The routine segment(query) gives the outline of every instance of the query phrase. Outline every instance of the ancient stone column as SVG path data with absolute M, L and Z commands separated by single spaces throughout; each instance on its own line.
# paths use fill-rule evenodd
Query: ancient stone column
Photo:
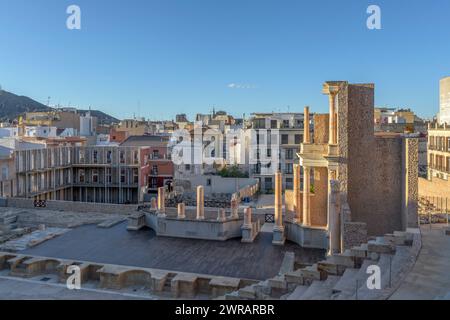
M 329 245 L 329 250 L 328 254 L 331 255 L 341 253 L 341 248 L 340 246 L 341 242 L 340 227 L 340 217 L 339 213 L 340 209 L 339 202 L 339 182 L 335 180 L 330 180 L 329 187 L 330 188 L 328 206 L 328 223 Z
M 275 173 L 275 223 L 277 227 L 282 226 L 282 176 L 280 172 Z
M 204 215 L 204 187 L 202 186 L 198 186 L 197 189 L 197 220 L 202 220 L 205 218 Z
M 159 214 L 164 215 L 165 215 L 165 189 L 164 187 L 160 187 L 159 189 L 158 187 L 158 208 Z
M 247 207 L 244 211 L 244 226 L 249 227 L 253 226 L 252 225 L 252 209 L 251 207 Z
M 276 245 L 283 245 L 285 241 L 284 232 L 283 220 L 282 211 L 282 175 L 279 171 L 275 175 L 275 225 L 273 229 L 273 239 L 272 243 Z
M 304 175 L 303 178 L 303 225 L 307 226 L 311 226 L 310 207 L 310 190 L 311 168 L 304 165 L 303 170 Z
M 156 198 L 152 197 L 151 200 L 151 209 L 155 209 L 154 210 L 158 209 L 157 201 Z
M 310 119 L 309 108 L 307 105 L 304 109 L 304 136 L 303 143 L 307 144 L 311 143 L 310 134 Z
M 335 106 L 336 100 L 337 92 L 330 92 L 329 95 L 329 107 L 330 111 L 329 118 L 329 144 L 335 144 L 337 143 L 337 139 L 336 116 L 336 104 Z
M 237 219 L 239 217 L 238 212 L 238 202 L 236 198 L 233 198 L 231 201 L 231 219 Z
M 185 211 L 185 204 L 183 203 L 179 203 L 178 206 L 178 219 L 184 219 L 186 218 Z
M 294 175 L 294 182 L 293 195 L 294 213 L 294 217 L 293 222 L 296 223 L 301 223 L 302 219 L 302 206 L 300 184 L 301 179 L 300 178 L 300 170 L 301 168 L 299 164 L 294 164 L 294 169 L 293 167 Z
M 218 211 L 218 215 L 217 220 L 221 222 L 225 221 L 226 219 L 226 212 L 224 208 L 220 208 Z

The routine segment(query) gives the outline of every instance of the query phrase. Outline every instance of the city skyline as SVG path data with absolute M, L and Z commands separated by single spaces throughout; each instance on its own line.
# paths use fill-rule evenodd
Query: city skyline
M 177 113 L 185 113 L 192 119 L 193 115 L 222 109 L 237 117 L 254 112 L 301 112 L 306 104 L 321 112 L 327 112 L 327 98 L 316 88 L 326 79 L 348 79 L 355 83 L 376 83 L 375 106 L 411 108 L 419 116 L 431 118 L 439 111 L 439 79 L 449 75 L 450 63 L 446 57 L 450 51 L 450 44 L 439 40 L 448 36 L 448 23 L 444 16 L 450 4 L 442 1 L 437 4 L 377 1 L 382 13 L 382 30 L 369 30 L 366 26 L 368 1 L 350 1 L 344 5 L 330 2 L 326 5 L 302 2 L 288 1 L 282 6 L 274 2 L 215 2 L 197 1 L 190 5 L 177 1 L 136 1 L 126 6 L 119 3 L 76 1 L 81 10 L 81 30 L 67 30 L 66 25 L 68 1 L 46 1 L 44 6 L 38 2 L 17 1 L 0 14 L 0 19 L 9 27 L 0 29 L 0 35 L 7 45 L 0 53 L 1 86 L 4 90 L 30 97 L 42 103 L 56 105 L 98 109 L 119 118 L 131 118 L 135 115 L 157 120 L 174 118 Z

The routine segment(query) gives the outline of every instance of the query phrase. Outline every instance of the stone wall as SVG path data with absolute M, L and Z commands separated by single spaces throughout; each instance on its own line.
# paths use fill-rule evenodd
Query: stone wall
M 105 204 L 99 203 L 90 203 L 80 202 L 64 201 L 46 200 L 46 207 L 42 209 L 58 211 L 67 211 L 82 212 L 86 213 L 95 212 L 102 213 L 121 214 L 128 215 L 137 212 L 138 205 Z M 11 207 L 33 209 L 41 209 L 39 208 L 35 208 L 33 199 L 17 198 L 7 198 L 6 201 L 6 206 Z
M 311 224 L 314 226 L 326 226 L 327 224 L 328 193 L 328 175 L 327 168 L 321 167 L 317 167 L 313 169 L 314 175 L 314 194 L 311 198 Z
M 327 144 L 329 139 L 329 114 L 315 114 L 313 118 L 314 120 L 314 133 L 313 142 L 316 144 Z

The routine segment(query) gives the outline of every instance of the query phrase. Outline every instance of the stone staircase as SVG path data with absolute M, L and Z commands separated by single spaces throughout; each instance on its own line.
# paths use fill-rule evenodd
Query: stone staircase
M 372 300 L 387 299 L 396 289 L 414 264 L 421 247 L 421 238 L 419 229 L 408 229 L 407 232 L 396 232 L 379 237 L 347 250 L 341 254 L 329 256 L 324 260 L 310 266 L 294 270 L 294 260 L 292 254 L 286 255 L 278 275 L 270 279 L 248 286 L 219 298 L 229 300 L 254 300 L 268 299 L 301 300 Z M 373 271 L 368 273 L 368 267 L 380 270 L 381 289 L 369 289 L 367 282 Z

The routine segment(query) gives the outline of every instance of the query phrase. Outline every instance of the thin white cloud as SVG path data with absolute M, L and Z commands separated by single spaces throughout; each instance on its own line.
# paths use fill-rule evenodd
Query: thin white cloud
M 231 89 L 254 89 L 258 86 L 252 84 L 248 84 L 234 83 L 230 83 L 226 86 Z

